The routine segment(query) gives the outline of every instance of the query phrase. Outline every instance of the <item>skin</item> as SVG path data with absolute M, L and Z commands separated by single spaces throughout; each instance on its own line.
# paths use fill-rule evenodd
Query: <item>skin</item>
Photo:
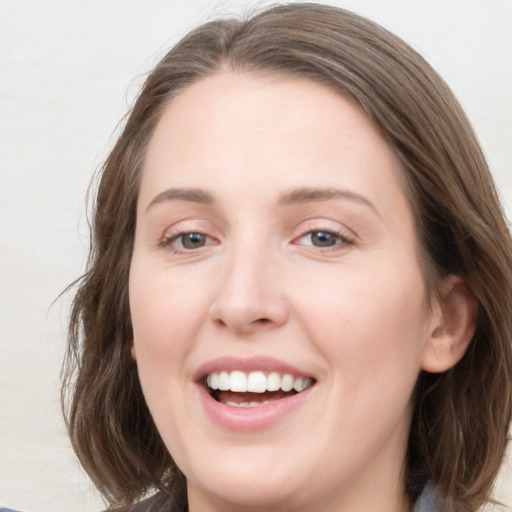
M 167 448 L 187 478 L 191 512 L 244 511 L 398 511 L 412 508 L 404 491 L 403 469 L 411 412 L 411 395 L 421 368 L 442 372 L 463 356 L 472 308 L 463 309 L 468 295 L 460 281 L 453 279 L 445 285 L 445 293 L 457 314 L 449 321 L 439 299 L 429 306 L 417 249 L 417 238 L 413 215 L 401 182 L 399 164 L 392 151 L 366 117 L 346 99 L 323 86 L 306 80 L 222 72 L 188 87 L 167 107 L 150 142 L 141 181 L 129 294 L 134 333 L 133 350 L 146 400 Z M 225 428 L 211 420 L 197 396 L 197 370 L 205 363 L 222 356 L 238 357 L 271 356 L 313 377 L 317 381 L 299 407 L 264 428 L 243 432 Z M 299 189 L 341 190 L 343 194 L 328 198 L 293 198 L 289 191 Z M 208 203 L 195 196 L 168 193 L 169 189 L 200 189 L 211 196 Z M 183 233 L 202 233 L 196 248 L 183 247 Z M 329 247 L 318 246 L 318 232 L 329 231 Z

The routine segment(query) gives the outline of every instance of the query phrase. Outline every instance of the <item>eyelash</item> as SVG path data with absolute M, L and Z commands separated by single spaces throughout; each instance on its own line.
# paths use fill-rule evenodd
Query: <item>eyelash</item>
M 316 228 L 309 230 L 301 235 L 294 240 L 299 241 L 306 237 L 310 237 L 315 234 L 320 234 L 327 235 L 333 237 L 337 240 L 335 244 L 328 246 L 321 247 L 313 245 L 313 243 L 309 244 L 300 244 L 311 248 L 319 250 L 323 252 L 339 251 L 346 247 L 355 244 L 354 240 L 343 232 L 331 229 Z M 296 245 L 300 245 L 297 242 Z
M 338 251 L 354 244 L 354 240 L 343 232 L 331 229 L 322 228 L 310 229 L 294 239 L 291 244 L 298 245 L 302 245 L 308 248 L 307 250 L 318 250 L 321 252 L 329 252 Z M 170 234 L 164 237 L 160 245 L 175 254 L 192 254 L 206 246 L 215 244 L 214 239 L 205 233 L 200 231 L 187 230 Z M 334 237 L 335 241 L 334 245 L 320 246 L 315 246 L 312 241 L 310 244 L 298 243 L 306 237 L 311 237 L 316 234 L 328 235 L 326 237 Z M 188 235 L 196 235 L 203 238 L 204 243 L 198 247 L 192 248 L 187 248 L 183 246 L 184 238 Z M 176 247 L 175 242 L 181 239 L 181 247 Z
M 164 237 L 160 245 L 169 250 L 175 254 L 190 254 L 196 252 L 197 249 L 201 249 L 206 245 L 211 245 L 211 243 L 204 242 L 206 243 L 197 248 L 187 248 L 183 247 L 183 239 L 188 235 L 198 235 L 202 237 L 206 240 L 213 240 L 213 238 L 204 233 L 200 231 L 181 231 L 174 233 L 168 235 Z M 177 240 L 182 239 L 181 248 L 174 245 Z

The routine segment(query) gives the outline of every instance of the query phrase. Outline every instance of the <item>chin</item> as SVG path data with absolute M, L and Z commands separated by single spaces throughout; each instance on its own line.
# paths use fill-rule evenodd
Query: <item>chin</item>
M 308 478 L 303 474 L 300 462 L 268 446 L 256 442 L 251 446 L 227 447 L 219 450 L 215 448 L 211 454 L 207 450 L 191 465 L 188 458 L 189 464 L 182 468 L 187 480 L 189 499 L 193 502 L 199 499 L 203 503 L 217 503 L 217 509 L 224 511 L 232 510 L 241 511 L 259 510 L 272 511 L 286 511 L 308 485 Z M 201 503 L 194 507 L 202 511 Z M 308 494 L 314 494 L 312 488 Z
M 206 485 L 200 487 L 195 485 L 192 481 L 188 481 L 189 500 L 194 501 L 199 499 L 218 504 L 218 509 L 226 512 L 231 510 L 242 511 L 260 510 L 284 512 L 292 505 L 299 490 L 290 480 L 290 474 L 285 475 L 284 478 L 269 473 L 263 474 L 250 469 L 246 471 L 238 471 L 236 475 L 230 474 L 221 474 L 222 468 L 215 476 L 211 475 Z

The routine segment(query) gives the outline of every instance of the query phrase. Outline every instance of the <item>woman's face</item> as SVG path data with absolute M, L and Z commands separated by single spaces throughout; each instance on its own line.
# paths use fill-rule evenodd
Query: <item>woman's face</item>
M 190 86 L 167 107 L 150 142 L 141 181 L 134 251 L 130 276 L 130 303 L 134 334 L 133 350 L 146 400 L 165 444 L 187 479 L 191 511 L 266 510 L 399 510 L 404 495 L 403 465 L 411 414 L 411 397 L 434 321 L 428 306 L 417 251 L 413 214 L 402 187 L 397 159 L 366 117 L 347 100 L 319 84 L 304 80 L 223 72 Z

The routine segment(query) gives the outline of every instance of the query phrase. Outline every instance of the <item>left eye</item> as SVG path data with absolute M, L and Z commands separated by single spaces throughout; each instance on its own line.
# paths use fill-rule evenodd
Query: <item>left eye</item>
M 170 238 L 167 243 L 173 246 L 177 249 L 182 250 L 192 250 L 200 248 L 208 244 L 209 238 L 208 236 L 198 232 L 192 232 L 188 233 L 182 233 L 177 235 Z
M 315 247 L 324 248 L 329 248 L 343 242 L 343 238 L 339 235 L 335 233 L 329 231 L 323 230 L 313 231 L 307 233 L 300 237 L 299 242 L 304 245 L 310 245 Z

